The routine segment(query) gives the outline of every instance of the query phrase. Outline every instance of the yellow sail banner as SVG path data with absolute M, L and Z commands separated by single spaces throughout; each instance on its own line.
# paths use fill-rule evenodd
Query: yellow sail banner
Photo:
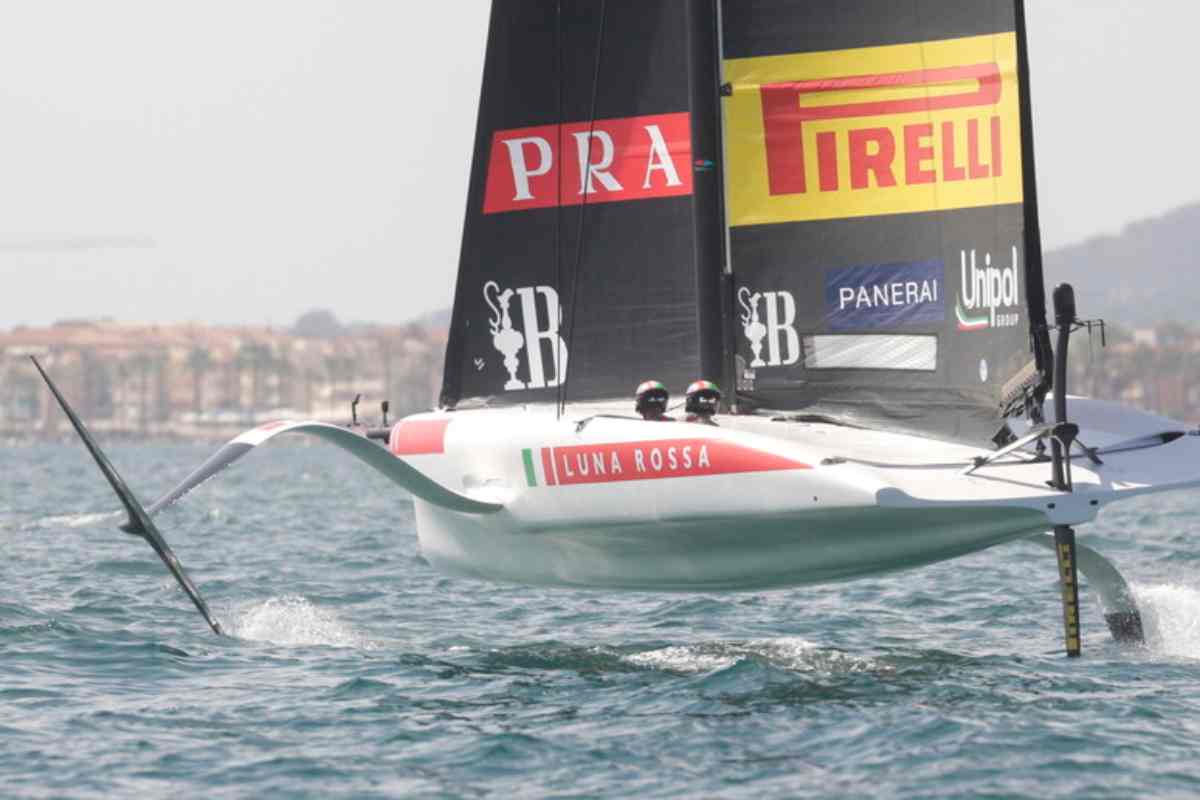
M 950 40 L 833 51 L 726 60 L 724 72 L 734 91 L 726 101 L 730 224 L 740 226 L 911 213 L 1021 203 L 1023 196 L 1016 34 L 1010 32 Z

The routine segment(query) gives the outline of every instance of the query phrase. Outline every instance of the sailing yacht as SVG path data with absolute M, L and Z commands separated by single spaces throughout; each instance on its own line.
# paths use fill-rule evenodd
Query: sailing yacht
M 758 590 L 851 579 L 949 559 L 1034 536 L 1055 550 L 1063 585 L 1067 652 L 1079 653 L 1077 571 L 1088 573 L 1115 636 L 1137 639 L 1142 633 L 1133 596 L 1113 565 L 1075 539 L 1075 529 L 1120 499 L 1200 484 L 1200 438 L 1180 422 L 1065 393 L 1068 335 L 1081 324 L 1069 286 L 1054 291 L 1054 320 L 1047 319 L 1037 207 L 1028 58 L 1022 0 L 640 0 L 499 0 L 493 4 L 459 269 L 439 408 L 374 432 L 311 421 L 274 422 L 240 435 L 145 512 L 130 506 L 130 529 L 170 554 L 149 517 L 258 445 L 283 433 L 315 436 L 355 454 L 412 494 L 422 552 L 434 567 L 460 575 L 549 586 L 672 591 Z M 715 425 L 643 420 L 633 412 L 633 387 L 652 378 L 677 393 L 697 378 L 712 380 L 725 391 Z M 203 602 L 176 562 L 173 569 L 207 617 Z

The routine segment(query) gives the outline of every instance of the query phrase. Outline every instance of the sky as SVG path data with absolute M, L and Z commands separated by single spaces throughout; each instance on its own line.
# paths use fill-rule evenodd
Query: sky
M 488 0 L 449 0 L 422 4 L 393 0 L 207 0 L 203 3 L 159 0 L 0 0 L 0 330 L 68 318 L 111 317 L 125 321 L 287 325 L 307 309 L 329 308 L 346 321 L 403 322 L 451 304 L 460 241 L 487 26 Z M 1163 0 L 1030 0 L 1028 6 L 1038 181 L 1045 247 L 1069 244 L 1200 199 L 1200 105 L 1194 101 L 1195 31 L 1200 28 L 1200 4 Z

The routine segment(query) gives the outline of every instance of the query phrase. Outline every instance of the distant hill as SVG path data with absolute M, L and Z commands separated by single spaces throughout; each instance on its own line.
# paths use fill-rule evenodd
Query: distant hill
M 1065 281 L 1075 286 L 1079 314 L 1086 318 L 1099 318 L 1126 327 L 1149 327 L 1168 320 L 1193 325 L 1200 323 L 1200 282 L 1194 278 L 1200 270 L 1200 203 L 1175 210 L 1157 218 L 1131 223 L 1119 235 L 1095 237 L 1082 243 L 1044 253 L 1047 296 L 1054 286 Z

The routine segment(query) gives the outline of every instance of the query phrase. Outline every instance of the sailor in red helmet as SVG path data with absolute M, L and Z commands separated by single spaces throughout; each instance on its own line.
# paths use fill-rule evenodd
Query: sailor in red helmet
M 694 382 L 687 387 L 685 409 L 687 414 L 686 421 L 710 425 L 717 425 L 713 418 L 719 408 L 721 397 L 721 392 L 715 383 L 702 379 Z
M 671 417 L 666 416 L 666 411 L 669 400 L 669 393 L 664 384 L 656 380 L 648 380 L 638 386 L 635 393 L 635 408 L 645 421 L 673 421 Z

